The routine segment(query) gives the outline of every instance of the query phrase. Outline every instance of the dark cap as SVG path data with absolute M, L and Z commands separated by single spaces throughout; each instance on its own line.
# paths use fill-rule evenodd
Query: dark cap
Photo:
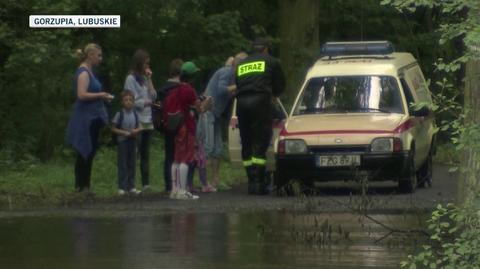
M 265 38 L 261 37 L 257 37 L 252 43 L 252 46 L 255 47 L 265 47 L 269 45 L 267 40 Z

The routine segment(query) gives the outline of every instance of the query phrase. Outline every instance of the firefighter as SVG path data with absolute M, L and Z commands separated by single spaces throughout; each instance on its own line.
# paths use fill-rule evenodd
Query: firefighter
M 284 90 L 285 86 L 285 79 L 283 71 L 278 60 L 269 55 L 268 44 L 264 38 L 257 38 L 253 43 L 253 52 L 236 66 L 235 74 L 237 89 L 237 113 L 242 145 L 242 156 L 243 162 L 248 178 L 248 194 L 266 194 L 267 183 L 265 179 L 266 161 L 266 152 L 271 140 L 272 132 L 272 123 L 273 119 L 272 110 L 273 100 L 279 96 Z

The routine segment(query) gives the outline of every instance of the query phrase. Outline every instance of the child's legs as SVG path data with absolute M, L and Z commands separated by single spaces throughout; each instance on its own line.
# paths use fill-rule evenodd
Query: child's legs
M 202 186 L 205 187 L 209 186 L 208 185 L 207 178 L 207 171 L 206 167 L 198 167 L 199 178 Z
M 196 166 L 196 162 L 191 162 L 193 163 L 188 164 L 188 169 L 187 182 L 187 186 L 186 184 L 187 189 L 193 188 L 194 173 L 195 171 Z
M 167 132 L 166 134 L 165 132 L 165 146 L 164 150 L 165 152 L 164 169 L 164 173 L 165 191 L 171 191 L 172 187 L 172 165 L 174 161 L 175 143 L 175 135 Z
M 172 187 L 171 191 L 174 193 L 178 191 L 179 189 L 179 168 L 178 170 L 179 164 L 175 162 L 173 162 L 171 166 Z
M 179 173 L 179 177 L 180 189 L 184 191 L 187 190 L 187 181 L 189 169 L 188 165 L 185 163 L 180 163 L 178 167 Z
M 205 151 L 203 145 L 200 143 L 198 143 L 197 154 L 197 158 L 196 162 L 199 173 L 199 178 L 202 185 L 204 187 L 208 186 L 207 177 L 207 161 Z
M 177 178 L 179 182 L 179 186 L 182 191 L 185 191 L 187 186 L 188 170 L 188 163 L 195 161 L 195 149 L 196 145 L 195 136 L 188 131 L 184 124 L 177 133 L 175 140 L 175 161 L 178 165 L 177 174 Z

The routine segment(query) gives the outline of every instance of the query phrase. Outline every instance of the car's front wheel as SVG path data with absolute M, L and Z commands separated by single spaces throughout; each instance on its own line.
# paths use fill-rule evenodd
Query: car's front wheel
M 407 172 L 405 176 L 399 179 L 398 186 L 400 192 L 403 193 L 412 193 L 415 191 L 417 184 L 417 174 L 415 170 L 414 159 L 414 150 L 411 150 L 411 151 L 408 158 L 408 167 Z
M 301 179 L 288 177 L 280 172 L 274 172 L 274 179 L 276 188 L 276 192 L 278 196 L 287 196 L 310 195 L 315 195 L 316 193 L 315 187 L 314 183 L 312 179 L 304 179 L 306 178 Z

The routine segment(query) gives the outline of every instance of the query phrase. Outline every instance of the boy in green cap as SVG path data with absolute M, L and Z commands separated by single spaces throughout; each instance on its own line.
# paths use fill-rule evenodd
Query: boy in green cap
M 168 111 L 180 111 L 183 115 L 183 119 L 175 134 L 175 145 L 174 162 L 172 165 L 172 190 L 170 196 L 171 199 L 189 200 L 200 198 L 190 193 L 187 189 L 188 165 L 195 161 L 196 143 L 196 124 L 195 119 L 189 109 L 194 108 L 199 114 L 211 107 L 212 101 L 210 97 L 201 102 L 191 84 L 200 69 L 192 62 L 187 61 L 182 65 L 180 78 L 181 82 L 168 96 L 165 101 L 165 122 L 168 122 Z

